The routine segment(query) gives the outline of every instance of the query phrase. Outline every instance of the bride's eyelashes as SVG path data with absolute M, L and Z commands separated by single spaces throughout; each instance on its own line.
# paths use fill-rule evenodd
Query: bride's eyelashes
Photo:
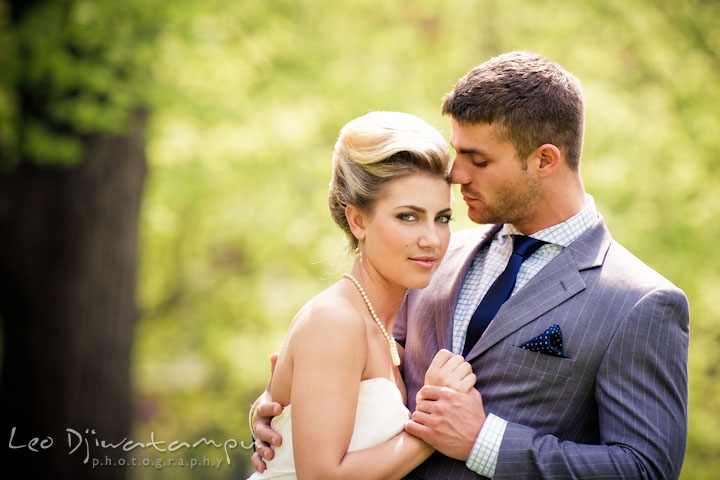
M 400 220 L 406 222 L 410 222 L 418 220 L 417 214 L 413 213 L 401 213 L 395 216 Z M 449 223 L 455 219 L 450 214 L 441 214 L 435 217 L 435 221 L 439 223 Z
M 417 220 L 417 215 L 414 213 L 405 212 L 397 215 L 395 216 L 400 220 L 405 222 L 409 222 Z
M 454 220 L 454 218 L 450 215 L 452 214 L 443 214 L 439 215 L 435 218 L 436 222 L 441 223 L 448 223 Z

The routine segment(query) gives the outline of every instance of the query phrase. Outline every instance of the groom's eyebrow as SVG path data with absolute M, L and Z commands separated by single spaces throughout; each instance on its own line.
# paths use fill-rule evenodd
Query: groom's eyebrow
M 487 152 L 483 149 L 475 148 L 466 148 L 458 147 L 454 145 L 451 138 L 450 145 L 455 151 L 459 155 L 463 154 L 468 155 L 476 154 L 474 155 L 479 155 L 484 157 L 488 156 Z
M 460 155 L 476 155 L 484 157 L 488 157 L 488 156 L 487 152 L 481 149 L 473 148 L 457 148 L 453 147 L 457 154 Z

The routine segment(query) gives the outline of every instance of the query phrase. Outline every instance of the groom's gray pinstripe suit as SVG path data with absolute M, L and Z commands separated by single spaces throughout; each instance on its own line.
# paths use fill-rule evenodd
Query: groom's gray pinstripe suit
M 688 304 L 684 293 L 628 252 L 612 238 L 601 218 L 507 301 L 467 357 L 474 370 L 487 413 L 493 413 L 509 421 L 500 449 L 495 478 L 677 478 L 684 455 L 687 431 L 687 406 Z M 422 387 L 425 372 L 436 352 L 442 348 L 451 349 L 452 316 L 463 280 L 476 251 L 487 243 L 500 226 L 482 227 L 454 234 L 446 256 L 427 289 L 411 292 L 395 326 L 395 337 L 405 345 L 404 372 L 410 410 L 415 408 L 415 393 Z M 479 478 L 461 462 L 436 453 L 408 478 L 449 479 Z M 519 348 L 517 346 L 541 333 L 555 323 L 561 327 L 568 360 Z

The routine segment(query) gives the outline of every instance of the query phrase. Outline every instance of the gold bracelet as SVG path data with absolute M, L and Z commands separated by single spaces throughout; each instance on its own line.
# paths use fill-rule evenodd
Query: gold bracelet
M 250 423 L 251 433 L 254 438 L 255 435 L 255 423 L 259 406 L 259 402 L 257 401 L 260 399 L 256 399 L 252 406 L 250 418 Z

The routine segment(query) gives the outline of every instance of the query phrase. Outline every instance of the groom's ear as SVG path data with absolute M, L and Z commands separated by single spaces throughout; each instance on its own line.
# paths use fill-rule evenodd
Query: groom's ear
M 562 155 L 558 147 L 552 144 L 543 144 L 534 151 L 531 155 L 531 159 L 535 160 L 533 164 L 535 166 L 537 174 L 539 178 L 546 178 L 552 176 L 553 174 L 559 166 L 562 159 Z
M 358 241 L 361 241 L 365 239 L 365 224 L 366 218 L 364 213 L 353 205 L 347 205 L 345 209 L 345 214 L 350 230 Z

